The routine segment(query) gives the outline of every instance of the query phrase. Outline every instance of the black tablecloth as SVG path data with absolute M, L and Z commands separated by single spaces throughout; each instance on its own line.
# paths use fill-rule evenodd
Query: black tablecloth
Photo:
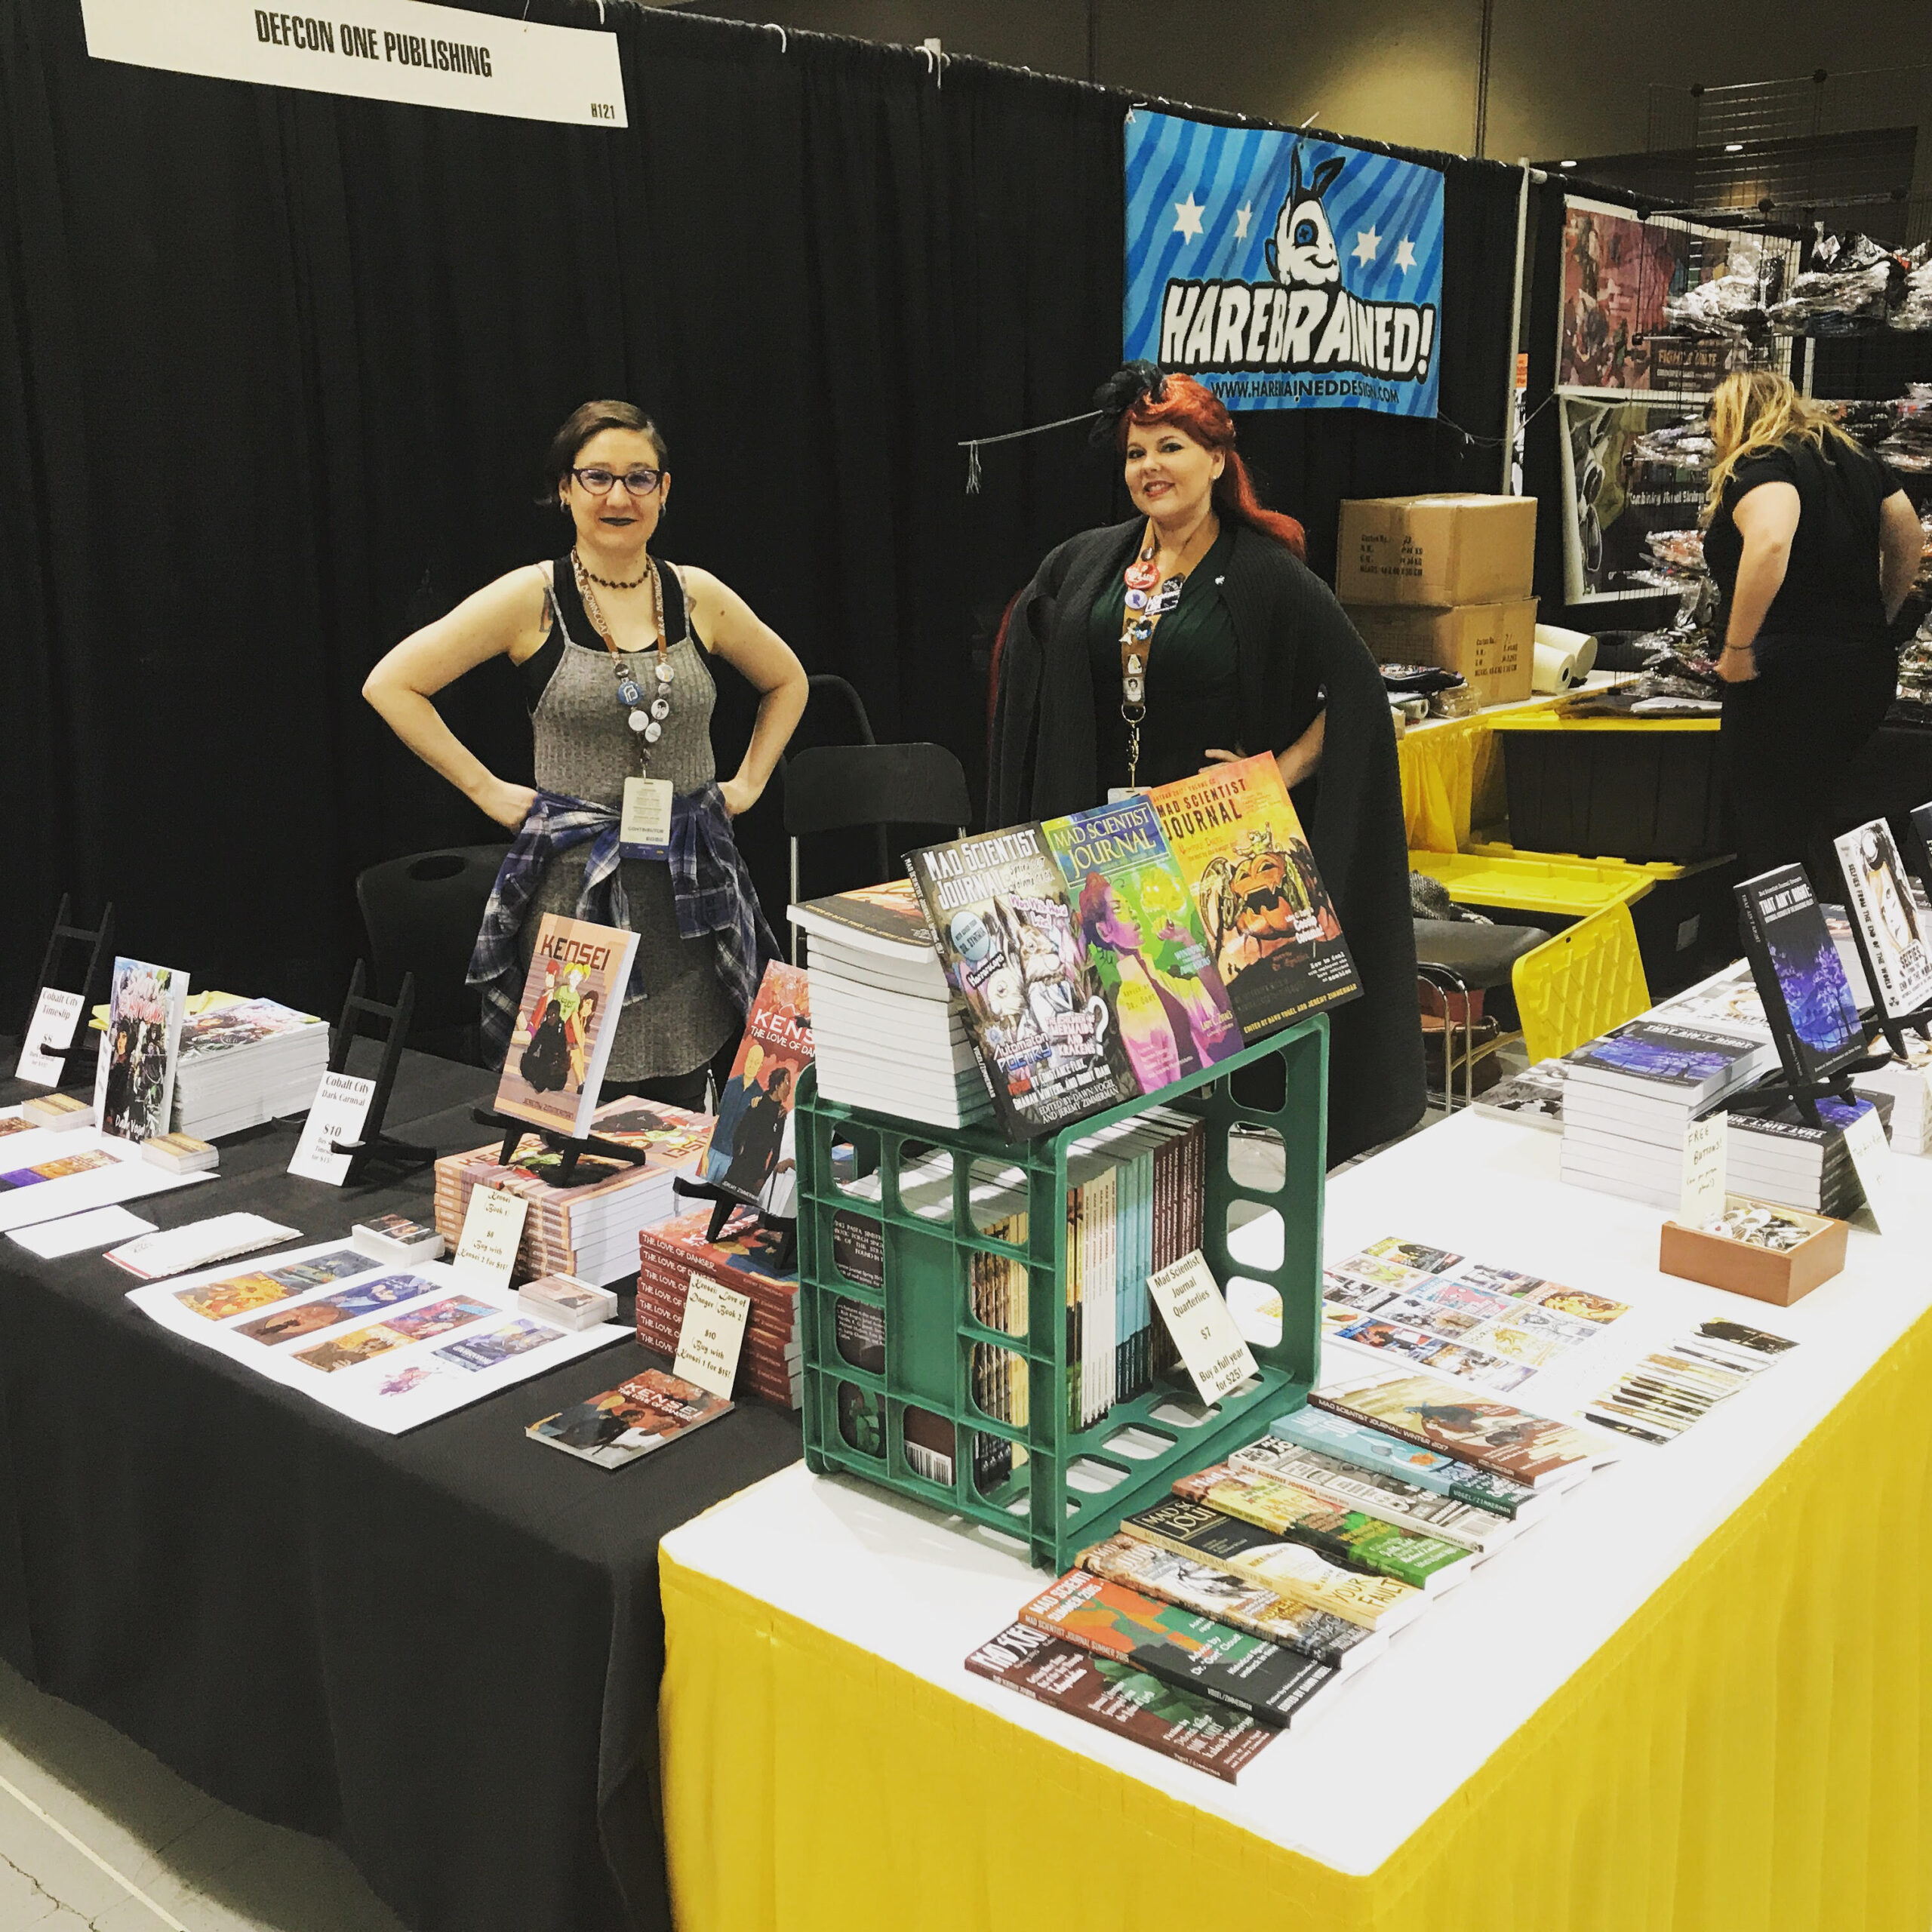
M 395 1438 L 370 1432 L 164 1330 L 124 1299 L 131 1281 L 95 1253 L 45 1263 L 0 1238 L 0 1651 L 30 1681 L 112 1722 L 204 1789 L 243 1810 L 335 1840 L 402 1919 L 424 1932 L 602 1932 L 669 1925 L 657 1820 L 655 1705 L 663 1651 L 656 1546 L 665 1531 L 799 1454 L 796 1418 L 748 1402 L 690 1440 L 608 1472 L 527 1441 L 524 1426 L 660 1361 L 627 1340 Z M 245 1208 L 326 1239 L 372 1214 L 401 1208 L 429 1219 L 430 1177 L 339 1192 L 286 1175 L 295 1130 L 277 1125 L 224 1144 L 220 1179 L 131 1204 L 163 1227 Z M 389 1115 L 404 1137 L 448 1151 L 487 1140 L 468 1115 L 490 1084 L 476 1069 L 408 1055 Z

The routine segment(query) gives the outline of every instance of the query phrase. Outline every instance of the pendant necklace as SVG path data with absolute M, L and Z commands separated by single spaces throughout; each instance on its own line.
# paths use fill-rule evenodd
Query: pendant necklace
M 1128 727 L 1127 777 L 1128 789 L 1135 787 L 1140 749 L 1140 726 L 1146 716 L 1146 680 L 1153 633 L 1161 618 L 1176 608 L 1188 576 L 1185 568 L 1162 580 L 1157 561 L 1158 543 L 1150 521 L 1146 541 L 1122 575 L 1125 587 L 1122 631 L 1120 639 L 1121 666 L 1121 715 Z M 1181 553 L 1183 562 L 1195 540 L 1192 537 Z
M 592 626 L 605 644 L 614 669 L 617 697 L 635 746 L 640 775 L 645 771 L 650 748 L 659 743 L 670 711 L 670 690 L 675 675 L 669 660 L 661 580 L 655 558 L 647 558 L 645 571 L 629 583 L 616 584 L 592 576 L 574 549 L 571 557 L 580 594 Z M 653 613 L 656 627 L 655 664 L 651 668 L 654 681 L 648 698 L 639 675 L 625 663 L 592 586 L 601 583 L 608 588 L 636 588 L 648 579 L 651 585 Z

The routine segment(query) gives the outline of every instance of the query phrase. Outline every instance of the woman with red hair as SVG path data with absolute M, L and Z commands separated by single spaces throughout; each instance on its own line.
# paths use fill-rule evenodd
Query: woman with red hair
M 1130 364 L 1100 389 L 1100 437 L 1114 441 L 1137 515 L 1125 523 L 1081 533 L 1054 549 L 1011 608 L 1000 649 L 988 779 L 988 824 L 1000 826 L 1087 809 L 1127 789 L 1168 783 L 1221 762 L 1271 752 L 1290 788 L 1361 979 L 1364 997 L 1331 1013 L 1329 1158 L 1336 1161 L 1406 1131 L 1425 1103 L 1405 837 L 1393 728 L 1380 671 L 1328 588 L 1306 567 L 1301 525 L 1263 505 L 1237 451 L 1234 421 L 1217 397 L 1192 377 Z

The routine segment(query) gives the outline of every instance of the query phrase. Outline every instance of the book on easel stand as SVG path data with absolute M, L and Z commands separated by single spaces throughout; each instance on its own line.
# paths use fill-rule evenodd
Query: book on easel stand
M 1843 876 L 1849 923 L 1872 1001 L 1876 1022 L 1898 1060 L 1913 1057 L 1904 1036 L 1908 1029 L 1918 1034 L 1920 1053 L 1932 1041 L 1932 937 L 1911 894 L 1904 861 L 1886 820 L 1879 817 L 1835 840 L 1835 854 Z
M 503 1136 L 499 1164 L 509 1166 L 519 1143 L 534 1131 L 561 1158 L 553 1181 L 560 1186 L 573 1185 L 580 1156 L 587 1153 L 630 1164 L 647 1164 L 643 1150 L 590 1133 L 638 943 L 635 933 L 548 913 L 542 918 L 492 1109 L 475 1109 L 472 1117 L 480 1124 L 500 1129 Z
M 1778 1049 L 1783 1074 L 1774 1084 L 1788 1094 L 1802 1120 L 1815 1127 L 1823 1127 L 1817 1103 L 1828 1099 L 1855 1105 L 1851 1078 L 1884 1064 L 1884 1057 L 1869 1055 L 1858 1006 L 1804 869 L 1795 864 L 1781 866 L 1739 884 L 1734 889 L 1741 911 L 1747 957 Z
M 99 924 L 92 929 L 71 923 L 71 896 L 63 894 L 35 986 L 35 992 L 21 1029 L 21 1050 L 14 1076 L 38 1084 L 56 1087 L 69 1084 L 78 1071 L 91 1081 L 94 1069 L 83 1063 L 98 1057 L 101 1042 L 83 1024 L 88 1008 L 100 985 L 104 963 L 111 962 L 114 909 L 112 901 L 104 906 Z M 70 953 L 85 947 L 86 961 L 77 986 L 69 986 Z M 66 1038 L 57 1045 L 48 1035 L 63 1021 Z
M 730 1072 L 718 1097 L 715 1123 L 701 1180 L 673 1179 L 673 1190 L 683 1198 L 709 1201 L 713 1205 L 706 1239 L 715 1244 L 733 1212 L 747 1204 L 758 1208 L 760 1226 L 780 1236 L 776 1264 L 787 1269 L 793 1264 L 796 1236 L 795 1098 L 799 1078 L 814 1057 L 806 971 L 780 960 L 768 964 Z

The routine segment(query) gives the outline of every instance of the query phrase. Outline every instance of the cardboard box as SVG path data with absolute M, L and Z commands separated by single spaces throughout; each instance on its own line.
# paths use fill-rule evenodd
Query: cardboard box
M 1777 1252 L 1666 1220 L 1661 1229 L 1660 1271 L 1782 1306 L 1789 1306 L 1843 1270 L 1847 1252 L 1847 1223 L 1779 1206 L 1778 1214 L 1814 1231 L 1794 1248 Z M 1732 1195 L 1727 1202 L 1732 1207 L 1749 1204 Z
M 1518 701 L 1531 696 L 1537 599 L 1529 598 L 1439 609 L 1406 605 L 1349 605 L 1346 611 L 1378 663 L 1427 663 L 1460 672 L 1484 705 Z
M 1537 500 L 1527 497 L 1446 494 L 1342 501 L 1335 589 L 1344 604 L 1420 605 L 1438 608 L 1506 601 L 1531 595 Z

